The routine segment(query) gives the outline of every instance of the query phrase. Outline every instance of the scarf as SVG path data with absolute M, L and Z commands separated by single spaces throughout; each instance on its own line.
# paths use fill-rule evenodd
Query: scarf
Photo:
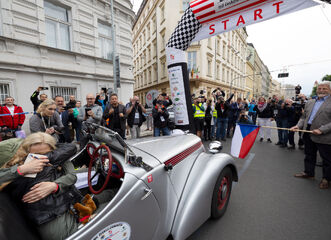
M 266 102 L 262 103 L 264 102 L 259 102 L 257 107 L 260 112 L 263 112 L 267 106 L 267 103 Z

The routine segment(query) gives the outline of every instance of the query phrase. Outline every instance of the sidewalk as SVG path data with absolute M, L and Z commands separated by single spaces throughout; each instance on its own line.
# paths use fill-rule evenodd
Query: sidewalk
M 146 132 L 147 126 L 146 121 L 145 121 L 140 128 L 140 137 L 144 137 L 153 136 L 153 130 L 147 130 Z M 131 139 L 130 130 L 128 136 L 126 133 L 126 137 L 128 140 Z

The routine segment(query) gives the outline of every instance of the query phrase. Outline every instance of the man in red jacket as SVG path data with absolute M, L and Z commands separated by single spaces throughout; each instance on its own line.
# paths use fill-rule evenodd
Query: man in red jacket
M 14 98 L 9 96 L 7 96 L 5 100 L 5 104 L 0 108 L 0 126 L 2 131 L 7 133 L 10 132 L 15 133 L 15 131 L 21 130 L 23 124 L 25 120 L 25 114 L 20 114 L 18 113 L 23 113 L 23 111 L 21 107 L 16 105 L 14 105 Z

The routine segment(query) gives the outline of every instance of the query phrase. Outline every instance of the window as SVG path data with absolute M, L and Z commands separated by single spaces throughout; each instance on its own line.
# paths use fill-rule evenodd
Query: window
M 166 46 L 165 38 L 165 34 L 164 31 L 161 35 L 162 48 L 161 52 L 162 51 L 164 50 Z
M 147 26 L 147 39 L 151 38 L 150 37 L 150 22 Z
M 69 21 L 69 10 L 66 9 L 45 1 L 44 4 L 45 11 L 46 33 L 46 37 L 47 45 L 51 47 L 67 50 L 70 50 L 70 30 L 71 24 Z
M 156 20 L 156 16 L 154 15 L 152 19 L 153 25 L 152 23 L 153 27 L 153 34 L 156 30 L 156 26 L 157 28 L 156 24 L 157 24 Z
M 157 82 L 158 80 L 157 63 L 156 65 L 156 62 L 153 66 L 153 73 L 154 71 L 153 76 L 154 82 Z
M 8 96 L 10 96 L 9 88 L 9 84 L 0 84 L 0 104 L 4 104 L 5 98 Z
M 100 23 L 98 23 L 99 44 L 100 48 L 100 56 L 105 59 L 112 60 L 112 51 L 113 53 L 112 44 L 112 30 L 110 26 Z
M 211 76 L 211 72 L 212 72 L 211 68 L 212 62 L 210 59 L 207 59 L 208 63 L 208 71 L 207 75 L 210 76 Z
M 183 6 L 182 10 L 185 11 L 186 11 L 186 10 L 189 6 L 190 0 L 182 0 Z
M 188 52 L 188 68 L 189 76 L 192 70 L 195 71 L 197 70 L 196 63 L 196 51 L 191 51 L 193 52 Z
M 217 79 L 220 79 L 220 66 L 221 65 L 217 64 L 217 71 L 216 76 L 217 74 Z
M 63 97 L 65 102 L 69 101 L 69 98 L 71 95 L 75 95 L 73 96 L 77 97 L 77 89 L 72 87 L 51 87 L 51 96 L 53 99 L 58 95 Z

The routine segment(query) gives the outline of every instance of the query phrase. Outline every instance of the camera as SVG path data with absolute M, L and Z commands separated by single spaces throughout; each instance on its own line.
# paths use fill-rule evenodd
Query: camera
M 106 95 L 107 91 L 107 88 L 101 88 L 101 89 Z
M 204 90 L 200 90 L 200 93 L 201 95 L 204 94 Z
M 162 93 L 162 94 L 160 95 L 164 97 L 168 95 L 166 93 Z
M 87 116 L 87 112 L 91 110 L 91 108 L 85 108 L 85 112 Z
M 46 87 L 40 87 L 42 91 L 43 90 L 48 90 L 50 88 Z
M 62 108 L 63 110 L 67 110 L 73 108 L 70 106 L 63 106 Z
M 296 95 L 300 94 L 301 89 L 302 89 L 300 85 L 298 85 L 295 87 Z

